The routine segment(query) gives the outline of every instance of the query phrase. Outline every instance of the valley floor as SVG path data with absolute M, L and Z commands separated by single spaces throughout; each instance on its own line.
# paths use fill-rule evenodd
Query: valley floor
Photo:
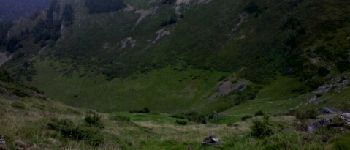
M 258 115 L 237 121 L 217 124 L 213 122 L 209 122 L 205 124 L 197 123 L 174 115 L 163 113 L 134 113 L 122 112 L 106 114 L 97 113 L 92 110 L 83 110 L 70 107 L 48 100 L 44 100 L 33 98 L 15 98 L 11 100 L 7 98 L 1 98 L 0 112 L 1 116 L 0 121 L 0 133 L 6 143 L 1 144 L 1 149 L 130 149 L 159 150 L 178 149 L 190 150 L 203 149 L 279 149 L 349 149 L 350 135 L 346 126 L 341 126 L 334 128 L 321 128 L 316 132 L 307 132 L 302 129 L 302 121 L 293 116 L 280 115 L 280 116 L 263 117 Z M 212 135 L 219 137 L 219 143 L 214 146 L 205 146 L 201 145 L 204 138 Z

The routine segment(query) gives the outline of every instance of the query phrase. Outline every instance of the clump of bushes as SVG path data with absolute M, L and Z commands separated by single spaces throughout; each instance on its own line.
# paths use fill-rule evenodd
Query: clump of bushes
M 23 91 L 19 89 L 14 89 L 12 92 L 13 94 L 19 97 L 27 97 L 30 95 L 28 94 Z
M 261 110 L 260 110 L 256 112 L 255 115 L 256 116 L 264 116 L 264 112 Z
M 255 2 L 250 2 L 244 7 L 244 11 L 246 11 L 246 12 L 251 14 L 256 13 L 257 14 L 261 12 L 261 11 L 258 6 Z
M 102 133 L 101 129 L 102 128 L 89 125 L 83 124 L 76 125 L 72 120 L 66 119 L 52 119 L 47 125 L 48 129 L 53 130 L 58 132 L 58 136 L 60 136 L 64 138 L 68 138 L 74 140 L 80 141 L 82 140 L 86 141 L 89 145 L 93 146 L 97 146 L 103 143 L 104 141 L 104 137 Z M 86 123 L 90 123 L 94 125 L 99 124 L 97 125 L 101 125 L 101 123 L 96 123 L 101 121 L 95 117 L 92 117 L 88 116 L 89 119 L 85 119 Z
M 250 115 L 246 115 L 242 117 L 241 120 L 241 121 L 245 121 L 252 118 L 252 116 Z
M 151 112 L 149 108 L 146 107 L 140 110 L 130 110 L 129 113 L 150 113 Z
M 251 126 L 251 136 L 257 138 L 264 138 L 273 134 L 272 126 L 270 122 L 269 123 L 269 118 L 270 117 L 266 116 L 265 115 L 263 120 L 256 120 L 253 122 L 253 126 Z
M 86 119 L 84 119 L 86 124 L 90 127 L 104 128 L 104 126 L 101 120 L 101 116 L 97 114 L 91 114 L 93 115 L 89 115 L 84 118 Z
M 179 120 L 185 120 L 194 122 L 198 123 L 205 124 L 209 121 L 210 121 L 214 120 L 218 118 L 218 114 L 215 112 L 203 114 L 199 114 L 198 112 L 192 111 L 191 112 L 185 113 L 181 113 L 172 115 L 171 117 L 175 118 Z
M 186 125 L 188 122 L 185 120 L 176 120 L 175 123 L 181 125 Z
M 300 120 L 311 119 L 316 119 L 318 115 L 318 110 L 313 108 L 308 108 L 304 109 L 299 109 L 296 113 L 296 118 Z

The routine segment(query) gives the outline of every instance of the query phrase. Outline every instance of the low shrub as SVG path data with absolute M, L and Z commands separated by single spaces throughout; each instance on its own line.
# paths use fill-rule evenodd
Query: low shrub
M 318 115 L 318 111 L 316 109 L 312 108 L 309 108 L 305 109 L 299 109 L 296 113 L 296 118 L 300 120 L 311 119 L 316 119 L 317 115 Z
M 29 95 L 25 92 L 21 90 L 17 89 L 16 89 L 12 91 L 13 94 L 19 97 L 28 97 Z
M 261 110 L 260 110 L 256 112 L 255 115 L 256 116 L 264 116 L 264 112 Z
M 176 122 L 175 120 L 176 124 L 182 125 L 186 125 L 188 122 L 185 120 L 176 120 Z
M 152 111 L 148 110 L 150 109 L 146 107 L 140 110 L 130 110 L 129 113 L 149 113 Z
M 242 117 L 241 120 L 241 121 L 245 121 L 252 118 L 252 116 L 250 115 L 246 115 Z
M 53 119 L 52 121 L 47 124 L 48 129 L 57 131 L 62 138 L 67 138 L 79 141 L 82 140 L 86 141 L 89 144 L 93 146 L 97 146 L 103 143 L 104 142 L 104 138 L 102 133 L 101 132 L 100 128 L 84 126 L 82 125 L 78 125 L 74 124 L 74 122 L 68 119 L 60 119 L 62 120 L 57 119 Z
M 253 122 L 253 126 L 251 126 L 251 136 L 255 137 L 256 138 L 264 138 L 273 134 L 272 126 L 271 125 L 269 121 L 269 119 L 266 115 L 262 121 L 260 120 L 256 120 Z
M 84 118 L 86 119 L 84 119 L 86 124 L 90 127 L 104 128 L 104 126 L 101 120 L 101 116 L 97 114 L 91 114 L 93 115 L 89 115 Z

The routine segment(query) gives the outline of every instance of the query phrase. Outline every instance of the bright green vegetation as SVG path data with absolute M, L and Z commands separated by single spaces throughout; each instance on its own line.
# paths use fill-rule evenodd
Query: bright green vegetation
M 269 84 L 263 87 L 258 93 L 255 99 L 249 100 L 239 105 L 234 106 L 222 113 L 223 117 L 218 120 L 218 122 L 225 123 L 235 122 L 241 120 L 242 117 L 247 116 L 253 116 L 257 112 L 261 110 L 262 111 L 271 115 L 278 114 L 287 113 L 290 109 L 295 107 L 306 100 L 307 97 L 300 95 L 303 89 L 303 86 L 297 79 L 288 77 L 279 77 L 273 81 Z
M 123 120 L 130 121 L 148 121 L 156 123 L 171 124 L 175 123 L 177 119 L 172 117 L 168 114 L 164 113 L 136 113 L 120 112 L 116 112 L 118 113 L 113 113 L 111 114 L 111 118 L 112 120 L 123 121 Z
M 72 66 L 50 61 L 38 61 L 35 65 L 38 74 L 32 80 L 31 84 L 36 86 L 51 98 L 62 101 L 75 106 L 93 108 L 103 111 L 126 111 L 148 107 L 151 111 L 158 112 L 173 112 L 190 109 L 203 102 L 207 101 L 208 96 L 212 93 L 219 79 L 228 74 L 226 73 L 187 68 L 167 67 L 146 73 L 142 73 L 123 79 L 115 79 L 111 81 L 106 80 L 104 76 L 91 73 L 86 75 L 79 72 L 74 72 L 70 74 L 65 74 Z
M 332 107 L 337 108 L 342 110 L 347 111 L 350 106 L 350 98 L 349 100 L 350 94 L 350 88 L 345 88 L 338 93 L 338 92 L 333 92 L 328 94 L 323 97 L 324 102 L 320 105 L 323 106 L 328 107 Z

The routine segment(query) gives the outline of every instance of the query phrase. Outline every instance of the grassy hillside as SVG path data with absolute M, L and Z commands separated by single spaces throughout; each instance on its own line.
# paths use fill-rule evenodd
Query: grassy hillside
M 205 102 L 213 91 L 218 81 L 228 73 L 195 69 L 191 68 L 171 67 L 171 66 L 151 71 L 147 73 L 136 74 L 127 78 L 121 79 L 116 79 L 109 81 L 103 76 L 92 73 L 87 74 L 83 71 L 70 72 L 71 64 L 58 63 L 53 61 L 39 61 L 34 65 L 38 75 L 35 76 L 30 84 L 37 87 L 55 100 L 60 100 L 68 104 L 76 106 L 94 108 L 103 111 L 126 111 L 140 109 L 147 107 L 152 111 L 161 112 L 172 112 L 188 110 L 203 102 Z
M 79 0 L 72 1 L 61 0 L 53 2 L 48 10 L 26 22 L 14 25 L 10 31 L 14 31 L 2 45 L 1 50 L 12 54 L 13 58 L 3 66 L 10 72 L 11 76 L 43 91 L 51 98 L 71 105 L 92 108 L 107 112 L 137 110 L 147 107 L 155 112 L 198 112 L 206 114 L 214 112 L 227 112 L 232 115 L 241 114 L 252 114 L 251 110 L 281 113 L 308 100 L 307 94 L 336 77 L 349 71 L 349 15 L 350 5 L 348 0 L 321 1 L 315 0 L 296 1 L 292 0 L 281 1 L 275 0 L 238 0 L 234 1 L 214 0 L 207 3 L 203 1 L 173 1 L 107 0 L 93 9 L 91 1 Z M 213 97 L 220 83 L 233 77 L 239 80 L 247 80 L 250 84 L 245 87 L 243 91 L 232 91 L 225 95 Z

